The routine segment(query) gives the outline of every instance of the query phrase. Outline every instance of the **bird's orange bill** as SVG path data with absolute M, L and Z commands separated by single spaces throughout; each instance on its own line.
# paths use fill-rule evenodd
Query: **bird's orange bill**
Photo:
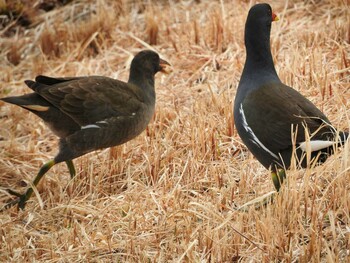
M 161 70 L 160 71 L 164 73 L 168 74 L 172 71 L 170 63 L 169 63 L 166 61 L 162 59 L 161 58 L 159 64 L 161 68 Z
M 278 21 L 279 19 L 279 17 L 274 13 L 272 13 L 272 21 Z

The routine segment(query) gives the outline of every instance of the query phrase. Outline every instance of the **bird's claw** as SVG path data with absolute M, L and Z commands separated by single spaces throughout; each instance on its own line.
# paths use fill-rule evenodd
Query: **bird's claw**
M 14 206 L 19 203 L 20 199 L 19 198 L 15 200 L 13 200 L 9 202 L 4 206 L 2 207 L 4 208 L 1 208 L 0 212 L 2 212 L 12 207 L 13 206 Z
M 6 204 L 5 205 L 0 211 L 1 212 L 10 208 L 16 205 L 18 205 L 18 209 L 19 209 L 23 210 L 25 206 L 27 199 L 27 198 L 26 194 L 21 194 L 17 192 L 10 189 L 7 189 L 8 193 L 17 197 L 18 197 L 17 199 L 10 201 Z
M 7 189 L 7 192 L 12 195 L 16 196 L 20 198 L 20 197 L 23 195 L 13 190 L 9 189 Z

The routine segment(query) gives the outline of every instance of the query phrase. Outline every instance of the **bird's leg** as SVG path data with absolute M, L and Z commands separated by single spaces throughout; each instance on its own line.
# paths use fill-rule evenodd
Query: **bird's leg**
M 75 177 L 76 173 L 76 171 L 72 160 L 67 160 L 66 163 L 67 167 L 68 167 L 71 179 L 73 179 Z
M 43 176 L 48 172 L 50 168 L 56 164 L 54 160 L 51 160 L 42 166 L 34 180 L 31 187 L 30 186 L 24 194 L 20 194 L 12 190 L 8 189 L 9 193 L 18 197 L 18 199 L 10 202 L 7 204 L 5 206 L 2 210 L 7 209 L 17 204 L 18 204 L 18 208 L 22 209 L 23 210 L 25 206 L 26 202 L 31 196 L 33 192 L 33 187 L 36 187 L 40 181 Z
M 250 206 L 254 205 L 254 206 L 256 210 L 266 206 L 267 205 L 273 202 L 276 192 L 274 191 L 273 191 L 255 199 L 241 206 L 238 210 L 243 211 L 247 211 Z M 274 172 L 271 173 L 274 186 L 275 186 L 277 192 L 279 192 L 280 189 L 283 182 L 286 177 L 286 174 L 284 169 L 280 169 L 276 168 Z
M 272 180 L 274 185 L 277 192 L 279 192 L 281 186 L 283 182 L 286 177 L 286 175 L 285 170 L 281 169 L 276 169 L 276 172 L 272 172 L 271 174 L 272 176 Z
M 55 161 L 53 159 L 42 166 L 34 180 L 32 184 L 32 186 L 36 187 L 40 181 L 43 176 L 55 165 Z M 18 205 L 19 208 L 23 210 L 25 206 L 26 202 L 31 196 L 33 192 L 33 188 L 31 187 L 27 189 L 26 193 L 21 196 Z

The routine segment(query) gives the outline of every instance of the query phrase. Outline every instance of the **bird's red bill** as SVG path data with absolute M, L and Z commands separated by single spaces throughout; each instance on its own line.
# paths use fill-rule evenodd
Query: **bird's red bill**
M 274 13 L 272 13 L 272 21 L 278 21 L 279 20 L 278 16 Z

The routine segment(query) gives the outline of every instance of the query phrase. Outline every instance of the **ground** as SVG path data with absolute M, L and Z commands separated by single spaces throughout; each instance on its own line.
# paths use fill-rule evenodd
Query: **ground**
M 78 175 L 72 180 L 64 163 L 57 165 L 46 175 L 23 212 L 14 207 L 0 212 L 0 262 L 312 262 L 350 262 L 350 162 L 348 145 L 341 149 L 323 165 L 302 170 L 290 169 L 287 182 L 273 203 L 257 211 L 252 206 L 245 211 L 236 210 L 243 204 L 274 190 L 269 172 L 259 164 L 242 143 L 233 125 L 232 105 L 245 59 L 245 51 L 243 37 L 245 20 L 252 1 L 133 1 L 129 0 L 69 1 L 3 1 L 0 6 L 0 97 L 31 92 L 23 82 L 40 74 L 59 77 L 66 76 L 101 75 L 127 81 L 130 62 L 134 54 L 143 49 L 153 49 L 172 64 L 173 72 L 168 75 L 156 74 L 157 105 L 155 114 L 146 131 L 135 139 L 121 146 L 94 152 L 74 160 Z M 349 130 L 350 99 L 350 8 L 347 0 L 299 1 L 270 1 L 274 12 L 281 18 L 272 25 L 271 46 L 277 72 L 283 82 L 299 91 L 317 105 L 339 130 Z M 57 154 L 57 139 L 37 116 L 15 106 L 0 103 L 0 207 L 13 197 L 7 194 L 7 187 L 23 193 L 42 165 Z

